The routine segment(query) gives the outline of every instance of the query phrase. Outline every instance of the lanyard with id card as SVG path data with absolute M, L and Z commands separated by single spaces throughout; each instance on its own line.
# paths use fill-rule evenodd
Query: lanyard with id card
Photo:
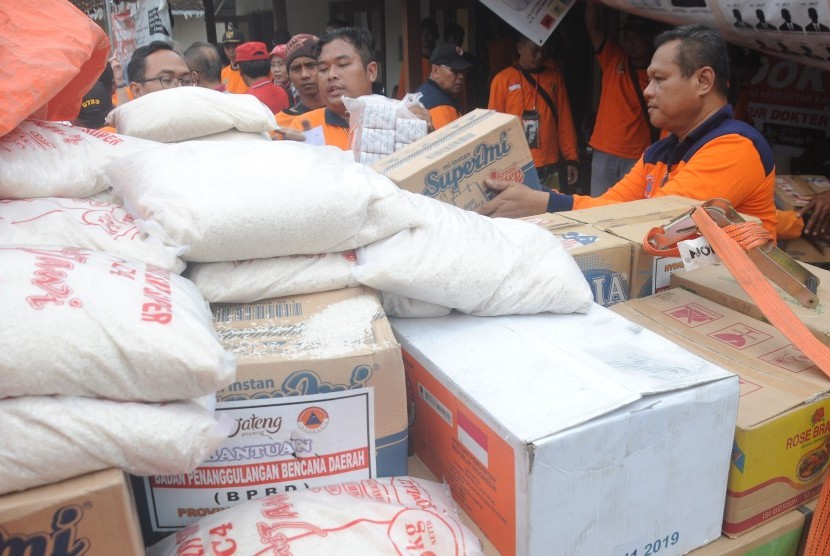
M 524 110 L 521 117 L 524 131 L 529 148 L 539 148 L 539 137 L 540 119 L 538 111 L 534 109 L 535 110 Z

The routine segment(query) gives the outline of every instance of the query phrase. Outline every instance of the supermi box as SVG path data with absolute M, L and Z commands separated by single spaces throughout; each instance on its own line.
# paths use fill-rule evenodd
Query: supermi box
M 522 127 L 516 116 L 489 110 L 477 109 L 373 164 L 371 168 L 391 179 L 402 189 L 423 194 L 471 211 L 484 203 L 495 195 L 483 183 L 484 178 L 493 177 L 524 183 L 536 189 L 540 188 L 538 177 Z
M 143 556 L 145 552 L 139 522 L 126 475 L 119 469 L 109 469 L 91 473 L 52 484 L 0 496 L 0 554 L 7 556 L 64 555 L 106 555 Z
M 503 555 L 617 555 L 654 553 L 659 545 L 661 555 L 681 555 L 719 537 L 738 394 L 737 377 L 594 303 L 587 314 L 479 318 L 458 314 L 432 319 L 389 319 L 404 350 L 404 361 L 416 412 L 411 434 L 417 455 L 438 477 L 448 481 L 454 497 Z

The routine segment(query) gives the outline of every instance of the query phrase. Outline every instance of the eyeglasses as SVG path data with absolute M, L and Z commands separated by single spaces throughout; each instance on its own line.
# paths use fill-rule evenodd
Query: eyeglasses
M 194 79 L 192 74 L 177 77 L 173 76 L 165 76 L 153 78 L 137 81 L 137 83 L 145 83 L 154 81 L 158 81 L 161 87 L 165 89 L 181 86 L 190 86 L 194 85 Z

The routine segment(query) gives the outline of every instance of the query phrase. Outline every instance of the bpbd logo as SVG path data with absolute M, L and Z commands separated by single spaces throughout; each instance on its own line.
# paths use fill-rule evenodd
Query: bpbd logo
M 471 157 L 464 160 L 442 172 L 435 170 L 428 173 L 425 178 L 425 187 L 423 194 L 433 197 L 446 190 L 451 189 L 456 192 L 459 190 L 459 185 L 462 180 L 469 177 L 508 155 L 513 148 L 507 140 L 508 136 L 507 132 L 501 132 L 497 143 L 490 144 L 482 143 L 475 148 Z
M 624 276 L 619 273 L 604 269 L 591 269 L 582 271 L 592 290 L 595 302 L 603 306 L 609 306 L 628 300 L 629 290 L 629 286 Z
M 77 538 L 77 529 L 83 517 L 83 509 L 79 506 L 73 505 L 60 508 L 54 512 L 49 532 L 43 531 L 30 534 L 9 534 L 4 528 L 0 526 L 0 553 L 4 556 L 81 556 L 87 554 L 91 546 L 91 542 L 85 538 Z

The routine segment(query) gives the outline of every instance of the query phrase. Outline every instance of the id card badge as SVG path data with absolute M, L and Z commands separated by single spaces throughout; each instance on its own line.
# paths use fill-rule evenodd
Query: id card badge
M 540 120 L 538 111 L 534 110 L 522 111 L 522 120 L 524 131 L 529 148 L 539 148 L 539 132 Z

